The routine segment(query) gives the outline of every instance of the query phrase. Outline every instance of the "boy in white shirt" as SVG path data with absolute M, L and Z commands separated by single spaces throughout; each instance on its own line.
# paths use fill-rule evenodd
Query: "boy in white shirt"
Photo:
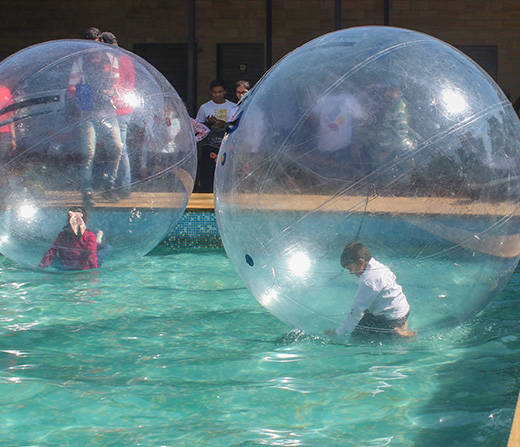
M 332 336 L 341 336 L 355 332 L 367 331 L 387 333 L 403 337 L 411 337 L 416 335 L 416 331 L 407 331 L 410 307 L 401 287 L 396 281 L 396 277 L 388 267 L 374 259 L 367 247 L 358 242 L 351 242 L 344 250 L 341 257 L 341 266 L 360 278 L 358 287 L 351 310 L 345 319 L 335 330 L 325 331 L 325 335 Z
M 213 192 L 213 185 L 217 155 L 223 138 L 225 133 L 225 127 L 229 119 L 232 109 L 237 105 L 225 98 L 226 93 L 225 84 L 219 80 L 215 80 L 210 83 L 211 100 L 201 105 L 197 114 L 196 120 L 208 127 L 211 130 L 204 140 L 198 164 L 198 187 L 196 192 Z

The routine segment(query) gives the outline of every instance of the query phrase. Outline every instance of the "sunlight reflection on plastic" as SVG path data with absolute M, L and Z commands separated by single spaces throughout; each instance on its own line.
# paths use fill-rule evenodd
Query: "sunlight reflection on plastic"
M 409 327 L 422 336 L 454 327 L 476 315 L 500 291 L 516 267 L 520 253 L 520 221 L 518 215 L 520 195 L 520 123 L 510 103 L 495 82 L 469 58 L 448 44 L 418 32 L 388 27 L 358 27 L 321 36 L 287 55 L 258 82 L 241 104 L 241 120 L 223 142 L 220 154 L 226 154 L 226 163 L 216 166 L 216 211 L 220 232 L 229 258 L 255 298 L 275 316 L 292 327 L 317 335 L 338 326 L 351 309 L 359 278 L 344 272 L 339 262 L 344 246 L 357 239 L 368 247 L 376 259 L 391 267 L 411 304 Z
M 35 206 L 28 204 L 24 204 L 22 205 L 21 205 L 18 211 L 19 211 L 19 216 L 24 219 L 29 220 L 30 220 L 35 216 L 37 212 L 37 208 Z
M 451 114 L 456 115 L 464 112 L 468 105 L 461 92 L 454 91 L 449 89 L 445 89 L 442 93 L 442 99 L 448 112 Z
M 271 302 L 276 302 L 276 301 L 278 297 L 278 293 L 275 289 L 271 288 L 267 288 L 264 293 L 260 295 L 259 302 L 266 307 L 268 307 Z
M 85 40 L 58 40 L 29 47 L 5 59 L 0 65 L 0 252 L 23 265 L 36 266 L 59 232 L 67 225 L 69 207 L 85 206 L 88 213 L 87 228 L 95 232 L 102 230 L 101 246 L 110 247 L 107 265 L 124 264 L 147 253 L 159 243 L 184 211 L 193 188 L 196 166 L 196 147 L 189 117 L 182 101 L 172 86 L 155 68 L 139 57 L 116 46 Z M 81 247 L 81 256 L 88 255 Z M 60 269 L 58 263 L 50 266 Z
M 298 252 L 290 256 L 288 263 L 289 269 L 294 275 L 298 276 L 305 277 L 309 270 L 311 266 L 311 261 L 309 257 L 306 253 L 302 252 Z

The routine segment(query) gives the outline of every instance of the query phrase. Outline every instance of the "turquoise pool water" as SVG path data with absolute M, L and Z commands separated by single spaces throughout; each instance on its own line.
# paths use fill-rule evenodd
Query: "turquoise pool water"
M 0 258 L 0 421 L 3 428 L 0 446 L 131 446 L 395 446 L 506 446 L 520 384 L 520 272 L 516 273 L 497 299 L 472 321 L 444 335 L 411 341 L 361 342 L 347 346 L 330 344 L 296 333 L 270 315 L 251 296 L 233 270 L 224 252 L 175 252 L 162 249 L 121 269 L 59 274 L 27 270 L 4 258 Z

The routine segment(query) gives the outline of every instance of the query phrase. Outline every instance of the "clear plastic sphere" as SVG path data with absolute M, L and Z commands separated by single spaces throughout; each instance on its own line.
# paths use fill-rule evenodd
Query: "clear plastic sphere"
M 31 46 L 11 56 L 0 64 L 0 253 L 26 266 L 38 266 L 43 256 L 56 239 L 60 231 L 70 229 L 68 212 L 71 207 L 83 206 L 88 214 L 87 229 L 102 236 L 97 245 L 106 249 L 99 261 L 110 265 L 123 264 L 147 253 L 159 243 L 184 211 L 192 191 L 196 168 L 196 148 L 191 123 L 183 102 L 169 82 L 151 65 L 139 57 L 116 46 L 87 40 L 58 40 Z M 46 267 L 68 268 L 54 262 Z M 85 255 L 81 245 L 78 256 Z
M 275 65 L 253 89 L 242 104 L 240 119 L 221 147 L 216 178 L 216 209 L 221 236 L 230 260 L 256 299 L 281 321 L 312 334 L 322 335 L 324 330 L 336 328 L 350 311 L 359 281 L 340 265 L 340 257 L 346 244 L 358 240 L 368 248 L 374 258 L 392 269 L 410 304 L 409 329 L 425 334 L 456 326 L 477 314 L 502 288 L 517 265 L 520 253 L 519 199 L 520 125 L 512 106 L 496 83 L 475 63 L 450 45 L 421 33 L 389 27 L 359 27 L 326 34 L 293 51 Z

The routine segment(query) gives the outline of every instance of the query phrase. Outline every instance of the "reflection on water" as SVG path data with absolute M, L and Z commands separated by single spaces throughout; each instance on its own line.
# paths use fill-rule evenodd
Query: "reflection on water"
M 473 446 L 506 445 L 516 401 L 517 361 L 520 352 L 519 311 L 516 300 L 520 277 L 518 272 L 497 299 L 476 319 L 446 334 L 404 342 L 360 340 L 346 346 L 324 342 L 292 330 L 271 316 L 248 293 L 223 252 L 159 253 L 144 258 L 123 269 L 61 274 L 25 270 L 2 258 L 0 290 L 0 417 L 6 430 L 0 445 L 229 445 L 428 446 L 448 445 Z

